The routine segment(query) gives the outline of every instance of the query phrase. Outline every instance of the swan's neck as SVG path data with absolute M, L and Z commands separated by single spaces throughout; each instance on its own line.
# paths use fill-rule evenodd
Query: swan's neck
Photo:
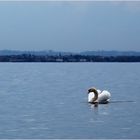
M 93 99 L 93 102 L 97 102 L 98 96 L 98 92 L 94 92 L 94 96 L 95 95 Z
M 97 89 L 96 91 L 95 89 L 91 92 L 93 92 L 95 96 L 94 97 L 92 100 L 93 103 L 97 103 L 98 95 Z

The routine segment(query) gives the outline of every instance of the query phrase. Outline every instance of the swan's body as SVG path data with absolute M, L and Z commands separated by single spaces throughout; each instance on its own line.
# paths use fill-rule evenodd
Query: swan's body
M 99 90 L 94 89 L 96 88 L 90 88 L 88 91 L 88 102 L 91 103 L 100 103 L 101 104 L 110 102 L 109 101 L 111 96 L 110 92 L 106 91 L 108 90 L 103 90 L 102 92 Z

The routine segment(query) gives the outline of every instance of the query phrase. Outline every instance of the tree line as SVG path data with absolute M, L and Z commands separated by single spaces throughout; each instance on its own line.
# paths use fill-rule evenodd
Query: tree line
M 68 55 L 60 55 L 62 54 L 56 55 L 38 55 L 26 54 L 23 54 L 19 55 L 1 55 L 0 58 L 0 62 L 140 62 L 140 56 L 97 56 L 91 55 L 93 56 L 85 55 L 78 55 L 74 54 Z

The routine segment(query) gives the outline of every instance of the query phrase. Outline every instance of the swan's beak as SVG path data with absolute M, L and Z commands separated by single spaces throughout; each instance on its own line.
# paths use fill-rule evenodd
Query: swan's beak
M 89 94 L 90 93 L 90 89 L 88 89 L 87 94 Z

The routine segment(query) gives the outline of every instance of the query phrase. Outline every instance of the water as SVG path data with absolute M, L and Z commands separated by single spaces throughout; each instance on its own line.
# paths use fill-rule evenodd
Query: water
M 87 139 L 92 138 L 92 139 L 99 138 L 120 138 L 124 139 L 133 138 L 140 138 L 140 104 L 139 106 L 140 98 L 140 63 L 0 63 L 0 138 L 14 138 L 44 139 L 51 138 L 60 139 L 64 138 L 68 139 L 73 138 Z M 110 91 L 112 96 L 110 104 L 104 105 L 100 105 L 96 107 L 87 103 L 87 91 L 90 86 L 94 86 L 100 89 L 106 89 Z

